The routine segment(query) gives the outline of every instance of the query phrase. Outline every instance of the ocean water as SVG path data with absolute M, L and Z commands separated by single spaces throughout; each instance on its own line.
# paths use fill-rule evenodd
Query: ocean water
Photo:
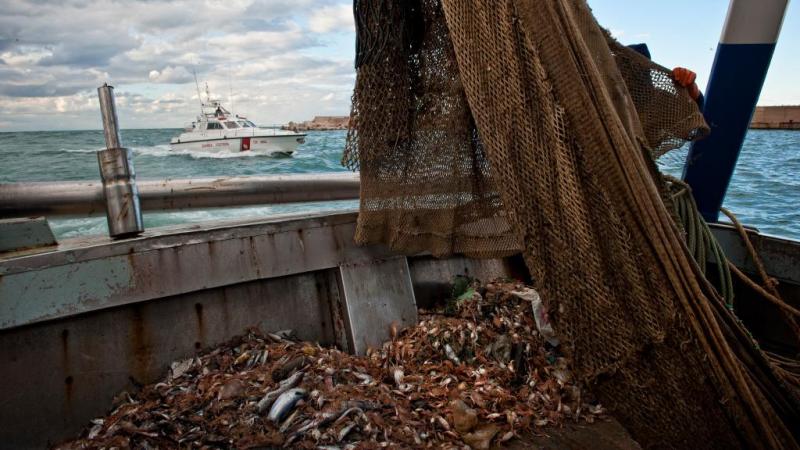
M 765 233 L 800 239 L 800 131 L 750 130 L 724 204 L 747 225 L 756 227 Z M 180 130 L 166 129 L 124 130 L 121 137 L 126 146 L 133 149 L 135 170 L 138 178 L 164 178 L 333 172 L 346 171 L 340 164 L 346 131 L 310 132 L 305 142 L 292 157 L 270 157 L 250 153 L 232 154 L 212 154 L 185 151 L 175 152 L 169 150 L 168 141 Z M 104 147 L 102 131 L 0 132 L 0 182 L 71 180 L 99 180 L 99 174 L 95 152 Z M 144 213 L 146 228 L 182 223 L 222 219 L 245 219 L 298 211 L 328 211 L 357 208 L 357 200 L 205 210 L 201 211 Z M 51 220 L 51 225 L 58 238 L 107 233 L 104 217 L 62 218 Z M 660 159 L 659 166 L 666 172 L 679 177 L 686 152 L 685 148 L 671 152 Z
M 762 233 L 800 240 L 800 131 L 766 130 L 749 130 L 723 205 L 737 216 L 743 224 L 759 229 Z M 677 177 L 681 176 L 683 166 L 688 150 L 688 145 L 662 156 L 658 162 L 662 171 Z M 724 215 L 720 214 L 722 222 L 727 220 Z
M 339 172 L 347 170 L 340 165 L 346 131 L 310 132 L 294 156 L 268 156 L 249 153 L 214 154 L 201 152 L 171 151 L 168 144 L 171 138 L 181 132 L 177 129 L 137 129 L 121 131 L 122 143 L 133 150 L 134 167 L 138 179 L 155 179 L 212 176 L 235 176 L 302 173 Z M 0 182 L 72 180 L 100 180 L 96 151 L 105 147 L 104 135 L 99 131 L 64 131 L 0 133 Z M 358 201 L 323 202 L 171 212 L 144 212 L 144 228 L 221 219 L 245 219 L 301 211 L 326 211 L 358 208 Z M 92 234 L 107 234 L 106 217 L 50 218 L 50 224 L 57 238 L 66 238 Z

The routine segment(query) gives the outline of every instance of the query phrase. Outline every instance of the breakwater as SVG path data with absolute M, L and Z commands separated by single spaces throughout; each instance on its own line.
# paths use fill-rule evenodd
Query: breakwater
M 794 130 L 800 130 L 800 105 L 792 106 L 761 106 L 757 107 L 751 122 L 750 128 L 757 129 L 771 129 Z

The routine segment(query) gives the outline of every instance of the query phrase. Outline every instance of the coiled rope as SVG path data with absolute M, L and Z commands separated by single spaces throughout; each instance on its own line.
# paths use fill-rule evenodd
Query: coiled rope
M 719 283 L 715 286 L 730 308 L 733 308 L 734 294 L 731 274 L 733 274 L 754 291 L 784 312 L 784 317 L 800 341 L 800 310 L 783 301 L 777 288 L 777 280 L 769 276 L 745 228 L 732 212 L 725 208 L 720 210 L 728 217 L 741 238 L 764 286 L 757 283 L 745 274 L 728 259 L 697 208 L 690 186 L 681 180 L 665 174 L 675 211 L 686 234 L 686 242 L 694 258 L 704 273 L 709 259 L 717 266 Z
M 718 271 L 718 282 L 715 287 L 732 311 L 734 306 L 734 294 L 731 273 L 743 283 L 763 298 L 779 308 L 782 317 L 792 331 L 796 340 L 800 344 L 800 310 L 783 301 L 777 288 L 777 280 L 769 276 L 749 236 L 748 232 L 732 212 L 722 207 L 721 211 L 727 216 L 738 233 L 745 246 L 763 286 L 757 283 L 727 259 L 721 247 L 697 208 L 690 186 L 681 180 L 665 175 L 679 224 L 685 232 L 685 239 L 693 257 L 704 273 L 710 256 Z M 800 364 L 796 359 L 788 358 L 773 352 L 764 351 L 777 374 L 795 391 L 796 395 L 800 395 Z
M 708 225 L 698 211 L 690 186 L 681 180 L 665 175 L 677 216 L 685 233 L 685 239 L 691 253 L 703 273 L 707 273 L 707 263 L 710 259 L 717 268 L 718 282 L 715 286 L 729 308 L 734 309 L 734 293 L 729 261 L 727 259 L 720 245 L 712 233 Z

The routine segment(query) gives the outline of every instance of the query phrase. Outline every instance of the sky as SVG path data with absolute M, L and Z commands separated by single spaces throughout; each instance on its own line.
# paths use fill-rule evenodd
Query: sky
M 348 115 L 354 79 L 354 31 L 351 1 L 323 0 L 0 0 L 0 131 L 94 129 L 101 127 L 96 88 L 106 82 L 114 86 L 122 128 L 178 128 L 193 120 L 200 108 L 192 72 L 196 73 L 202 89 L 207 82 L 213 97 L 221 98 L 228 107 L 264 126 L 311 119 L 315 115 Z M 706 84 L 729 2 L 722 0 L 588 0 L 599 21 L 624 44 L 647 42 L 654 60 L 668 67 L 681 66 L 697 71 L 700 88 Z M 797 2 L 790 2 L 782 33 L 759 105 L 800 104 L 800 84 L 796 80 L 800 65 L 800 8 Z

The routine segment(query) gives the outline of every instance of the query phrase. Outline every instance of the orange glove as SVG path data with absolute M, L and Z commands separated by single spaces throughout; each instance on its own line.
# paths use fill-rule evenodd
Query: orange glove
M 675 67 L 672 72 L 673 77 L 676 83 L 681 86 L 687 88 L 691 97 L 696 100 L 700 94 L 699 88 L 695 82 L 696 78 L 696 73 L 688 69 L 680 67 Z

